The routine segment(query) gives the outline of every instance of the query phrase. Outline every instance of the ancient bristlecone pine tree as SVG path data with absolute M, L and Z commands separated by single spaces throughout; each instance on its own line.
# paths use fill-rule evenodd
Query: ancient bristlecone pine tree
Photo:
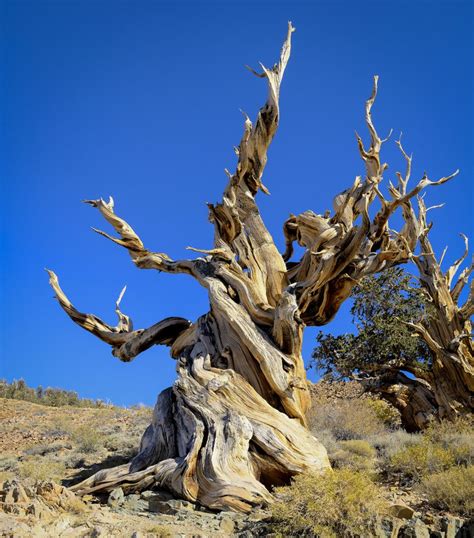
M 279 89 L 290 54 L 292 27 L 290 22 L 278 63 L 257 75 L 267 80 L 269 95 L 254 124 L 246 117 L 243 135 L 237 150 L 237 166 L 233 173 L 227 172 L 228 182 L 221 202 L 209 207 L 209 218 L 214 227 L 214 247 L 195 259 L 172 261 L 167 255 L 148 250 L 127 222 L 115 214 L 113 200 L 87 200 L 112 226 L 119 237 L 97 232 L 127 249 L 136 267 L 190 275 L 209 291 L 210 311 L 192 323 L 182 318 L 168 318 L 146 329 L 133 330 L 130 318 L 121 312 L 117 301 L 118 326 L 111 326 L 93 315 L 78 313 L 61 289 L 55 274 L 50 271 L 50 281 L 60 304 L 73 321 L 112 346 L 113 355 L 126 362 L 157 343 L 168 345 L 177 363 L 178 380 L 159 395 L 152 422 L 143 436 L 138 455 L 128 464 L 98 472 L 72 489 L 81 494 L 109 490 L 118 486 L 132 491 L 155 486 L 165 488 L 179 496 L 212 508 L 227 508 L 243 511 L 271 501 L 270 486 L 283 483 L 297 473 L 323 470 L 330 467 L 325 448 L 307 431 L 304 418 L 310 402 L 301 350 L 304 325 L 323 325 L 331 320 L 356 283 L 363 277 L 408 260 L 425 226 L 412 209 L 409 200 L 427 185 L 447 182 L 449 176 L 433 183 L 425 177 L 412 192 L 406 193 L 406 184 L 401 178 L 397 187 L 391 187 L 392 201 L 384 201 L 379 188 L 386 165 L 379 160 L 382 143 L 372 123 L 371 110 L 377 92 L 377 77 L 366 107 L 366 119 L 370 134 L 370 146 L 367 150 L 359 138 L 359 147 L 367 169 L 365 178 L 357 177 L 351 187 L 334 198 L 333 214 L 318 215 L 309 210 L 297 216 L 291 215 L 284 225 L 287 248 L 281 255 L 262 220 L 255 199 L 258 191 L 268 192 L 262 181 L 268 148 L 279 125 Z M 400 205 L 406 224 L 399 233 L 389 229 L 388 218 Z M 382 208 L 371 221 L 367 209 L 376 197 L 382 199 Z M 294 240 L 307 250 L 299 261 L 291 261 Z

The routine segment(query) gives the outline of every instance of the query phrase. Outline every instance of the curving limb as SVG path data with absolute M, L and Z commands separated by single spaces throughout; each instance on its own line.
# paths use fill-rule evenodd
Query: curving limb
M 113 227 L 121 238 L 116 238 L 98 229 L 92 228 L 95 232 L 103 236 L 117 244 L 126 248 L 136 266 L 145 269 L 154 269 L 170 273 L 186 273 L 195 276 L 194 266 L 194 262 L 190 260 L 173 261 L 169 256 L 164 253 L 160 253 L 148 251 L 144 246 L 140 238 L 127 222 L 115 214 L 114 209 L 114 200 L 110 195 L 108 203 L 101 198 L 96 200 L 84 200 L 84 203 L 88 204 L 98 209 L 103 216 Z
M 47 270 L 50 284 L 60 305 L 70 318 L 78 325 L 93 334 L 101 340 L 112 346 L 112 355 L 127 363 L 142 352 L 155 345 L 161 344 L 171 346 L 181 333 L 191 326 L 191 322 L 180 317 L 170 317 L 163 320 L 146 329 L 133 330 L 133 325 L 131 319 L 120 311 L 119 306 L 126 288 L 123 289 L 116 303 L 116 310 L 119 320 L 117 326 L 111 326 L 93 314 L 86 314 L 78 311 L 72 304 L 60 286 L 57 275 L 52 270 Z

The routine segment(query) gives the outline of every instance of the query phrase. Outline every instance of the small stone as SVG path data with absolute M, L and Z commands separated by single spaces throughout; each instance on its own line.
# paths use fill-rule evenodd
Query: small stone
M 414 514 L 414 510 L 405 504 L 400 502 L 389 506 L 388 510 L 391 515 L 398 518 L 403 519 L 411 519 Z
M 178 510 L 185 510 L 194 511 L 196 506 L 192 503 L 188 501 L 180 500 L 175 500 L 170 500 L 166 502 L 172 507 Z
M 146 491 L 142 492 L 141 497 L 142 499 L 147 500 L 154 499 L 157 501 L 164 501 L 162 502 L 168 501 L 173 499 L 173 495 L 170 493 L 166 491 L 162 490 L 159 490 L 155 491 Z
M 165 501 L 160 500 L 153 497 L 148 500 L 148 507 L 149 511 L 154 512 L 171 515 L 176 515 L 180 511 L 184 510 L 189 511 L 194 511 L 196 506 L 192 503 L 187 501 L 174 499 Z
M 110 492 L 107 503 L 111 507 L 116 507 L 123 503 L 124 499 L 124 493 L 122 489 L 123 488 L 116 488 Z
M 416 519 L 411 521 L 400 529 L 399 538 L 430 538 L 430 530 L 420 519 Z
M 223 532 L 229 535 L 230 535 L 234 532 L 235 528 L 235 523 L 232 519 L 227 516 L 226 516 L 221 519 L 219 526 L 219 529 Z
M 153 498 L 150 498 L 148 502 L 148 511 L 152 512 L 164 514 L 173 515 L 177 514 L 178 510 L 170 506 L 168 502 Z
M 141 492 L 140 496 L 142 500 L 147 500 L 157 494 L 153 491 L 151 490 L 147 490 L 142 492 Z

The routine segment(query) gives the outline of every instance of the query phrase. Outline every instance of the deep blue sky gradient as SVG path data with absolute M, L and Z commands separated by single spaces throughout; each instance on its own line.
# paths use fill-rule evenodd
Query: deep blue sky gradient
M 473 201 L 472 2 L 268 2 L 246 3 L 78 1 L 2 1 L 1 24 L 2 75 L 1 88 L 2 127 L 0 145 L 2 193 L 1 357 L 0 377 L 25 379 L 31 385 L 56 386 L 77 390 L 81 396 L 107 398 L 118 404 L 153 403 L 158 392 L 173 382 L 176 367 L 166 348 L 153 348 L 128 365 L 112 357 L 109 347 L 73 324 L 53 300 L 43 267 L 54 268 L 74 305 L 115 324 L 114 301 L 125 282 L 129 286 L 122 305 L 138 327 L 147 327 L 165 316 L 178 315 L 194 319 L 207 310 L 206 291 L 188 277 L 137 270 L 124 250 L 91 232 L 90 225 L 111 231 L 95 209 L 80 203 L 81 199 L 114 196 L 117 213 L 128 220 L 149 248 L 177 258 L 190 255 L 183 247 L 211 248 L 212 236 L 205 201 L 218 201 L 227 179 L 222 169 L 233 168 L 236 159 L 231 147 L 240 141 L 243 121 L 239 107 L 253 118 L 266 97 L 265 82 L 254 77 L 243 66 L 275 62 L 290 19 L 296 27 L 292 56 L 282 88 L 280 129 L 270 151 L 264 181 L 273 195 L 259 195 L 262 213 L 279 246 L 283 248 L 281 227 L 288 214 L 312 209 L 320 214 L 330 207 L 333 196 L 350 185 L 363 168 L 354 139 L 354 128 L 367 138 L 364 126 L 364 102 L 370 93 L 373 74 L 380 74 L 380 90 L 373 117 L 381 133 L 404 131 L 404 147 L 414 154 L 413 183 L 426 169 L 433 180 L 460 168 L 462 173 L 455 181 L 427 192 L 428 204 L 447 203 L 434 213 L 433 242 L 439 252 L 449 243 L 448 262 L 462 251 L 461 231 L 474 236 L 470 216 Z M 404 165 L 392 141 L 385 146 L 384 159 L 390 163 L 387 180 Z M 351 330 L 347 305 L 325 330 L 341 332 Z M 309 358 L 316 330 L 307 331 L 304 350 Z

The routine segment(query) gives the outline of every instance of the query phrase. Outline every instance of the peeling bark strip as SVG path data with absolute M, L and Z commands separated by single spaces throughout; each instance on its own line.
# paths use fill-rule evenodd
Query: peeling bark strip
M 381 141 L 372 123 L 371 110 L 378 89 L 375 77 L 373 93 L 366 106 L 366 118 L 372 142 L 367 151 L 359 137 L 358 144 L 367 168 L 366 179 L 357 178 L 351 188 L 334 198 L 334 216 L 306 212 L 289 218 L 284 227 L 287 247 L 285 254 L 280 254 L 262 219 L 255 198 L 259 190 L 269 194 L 262 181 L 269 146 L 278 127 L 280 85 L 290 54 L 293 28 L 290 22 L 278 63 L 254 75 L 267 80 L 269 94 L 254 123 L 245 114 L 244 131 L 236 151 L 237 165 L 233 174 L 227 170 L 228 182 L 221 202 L 209 205 L 209 218 L 214 227 L 214 246 L 210 249 L 188 248 L 205 256 L 175 261 L 165 254 L 149 251 L 129 224 L 115 213 L 113 199 L 85 201 L 99 210 L 118 236 L 94 230 L 126 249 L 137 267 L 190 275 L 209 291 L 210 311 L 193 323 L 181 318 L 168 318 L 147 329 L 133 330 L 131 320 L 119 310 L 122 293 L 115 307 L 120 323 L 113 328 L 95 316 L 77 312 L 61 289 L 55 274 L 50 271 L 50 281 L 60 304 L 73 321 L 112 346 L 113 354 L 126 362 L 154 344 L 170 345 L 172 357 L 177 360 L 178 380 L 158 397 L 152 422 L 143 437 L 138 455 L 127 465 L 101 471 L 73 488 L 80 493 L 110 490 L 119 485 L 132 491 L 159 485 L 182 497 L 212 508 L 227 508 L 243 511 L 272 500 L 270 486 L 287 482 L 292 475 L 308 471 L 319 471 L 330 467 L 325 449 L 305 428 L 305 417 L 310 401 L 301 349 L 304 326 L 328 323 L 357 282 L 365 276 L 408 260 L 424 228 L 410 205 L 410 199 L 426 186 L 441 184 L 453 176 L 431 183 L 426 177 L 407 195 L 403 178 L 397 187 L 391 186 L 392 202 L 385 201 L 378 189 L 386 166 L 380 163 Z M 406 225 L 400 233 L 388 229 L 388 217 L 401 205 Z M 382 199 L 382 209 L 371 222 L 367 209 L 376 197 Z M 290 261 L 295 240 L 307 250 L 299 262 Z

